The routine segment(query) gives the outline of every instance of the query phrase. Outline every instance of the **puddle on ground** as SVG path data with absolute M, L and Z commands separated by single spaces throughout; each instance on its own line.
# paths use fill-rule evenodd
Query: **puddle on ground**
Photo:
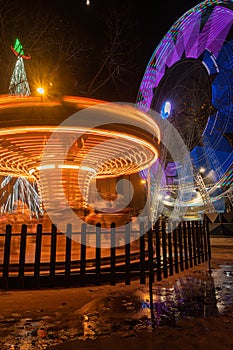
M 159 287 L 153 287 L 153 304 L 156 323 L 160 325 L 165 324 L 175 324 L 180 319 L 215 316 L 225 310 L 227 306 L 233 304 L 233 265 L 220 265 L 219 269 L 215 269 L 209 274 L 203 271 L 202 273 L 199 271 L 195 272 L 200 276 L 196 277 L 194 272 L 192 275 L 182 277 L 176 280 L 175 284 L 169 288 Z M 150 311 L 149 297 L 149 290 L 142 303 L 142 307 Z
M 148 286 L 143 286 L 131 294 L 123 292 L 124 290 L 113 292 L 102 298 L 96 298 L 74 312 L 72 320 L 65 320 L 62 314 L 56 313 L 54 315 L 38 317 L 39 318 L 16 314 L 9 318 L 0 317 L 0 327 L 1 331 L 0 344 L 0 350 L 32 350 L 45 349 L 67 341 L 94 339 L 99 336 L 108 335 L 114 332 L 121 332 L 123 338 L 134 335 L 139 330 L 151 330 L 151 315 Z M 219 269 L 214 269 L 210 275 L 203 271 L 198 271 L 186 276 L 177 279 L 172 286 L 165 280 L 159 284 L 155 283 L 153 287 L 153 305 L 156 324 L 158 327 L 165 325 L 175 326 L 178 320 L 186 318 L 193 318 L 214 316 L 224 311 L 227 306 L 233 304 L 233 265 L 221 265 Z
M 214 284 L 216 300 L 218 311 L 221 313 L 225 308 L 233 303 L 233 266 L 231 265 L 221 265 L 220 264 L 219 269 L 215 269 L 213 270 L 211 275 L 214 280 Z
M 222 265 L 217 269 L 213 270 L 210 275 L 205 271 L 198 271 L 186 276 L 177 279 L 173 285 L 167 287 L 164 281 L 160 285 L 153 284 L 153 309 L 157 326 L 168 325 L 173 326 L 181 319 L 207 317 L 215 316 L 224 311 L 227 306 L 233 304 L 233 266 L 229 265 Z M 148 287 L 142 287 L 135 293 L 126 297 L 122 296 L 117 296 L 111 300 L 106 301 L 105 308 L 110 312 L 103 312 L 99 313 L 99 317 L 93 316 L 91 309 L 86 304 L 86 310 L 84 310 L 84 337 L 91 338 L 101 334 L 101 329 L 104 329 L 104 333 L 110 333 L 116 330 L 129 332 L 141 329 L 146 329 L 151 327 L 151 319 L 150 300 Z
M 165 325 L 174 325 L 181 319 L 215 316 L 219 313 L 215 291 L 214 280 L 211 276 L 206 276 L 202 279 L 191 276 L 187 276 L 178 279 L 173 286 L 168 288 L 164 287 L 153 287 L 153 305 L 156 324 L 158 326 Z M 149 293 L 146 294 L 141 307 L 151 312 L 149 300 Z

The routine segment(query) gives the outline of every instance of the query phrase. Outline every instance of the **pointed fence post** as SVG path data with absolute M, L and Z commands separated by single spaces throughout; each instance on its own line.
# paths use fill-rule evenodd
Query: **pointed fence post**
M 41 253 L 42 235 L 42 225 L 40 224 L 37 225 L 36 240 L 35 256 L 34 275 L 34 287 L 37 289 L 39 289 L 40 285 L 40 271 Z
M 172 240 L 171 225 L 172 224 L 168 223 L 168 246 L 169 262 L 169 275 L 172 276 L 173 274 L 173 257 Z
M 99 222 L 96 226 L 96 285 L 100 285 L 100 281 L 101 263 L 101 225 Z
M 163 219 L 162 224 L 162 243 L 163 259 L 163 274 L 164 278 L 166 278 L 168 277 L 167 262 L 167 237 L 166 230 L 166 223 Z
M 175 273 L 179 273 L 179 265 L 178 254 L 177 239 L 177 229 L 178 228 L 174 227 L 173 232 L 173 241 L 174 253 L 175 269 Z
M 130 285 L 130 278 L 131 280 L 130 271 L 130 227 L 129 223 L 125 225 L 125 283 L 126 285 Z
M 196 221 L 195 224 L 196 239 L 196 243 L 197 257 L 197 263 L 200 264 L 201 264 L 201 246 L 200 242 L 201 236 L 199 224 L 199 221 Z
M 196 253 L 197 255 L 196 242 L 196 235 L 195 226 L 195 222 L 192 221 L 191 224 L 192 241 L 193 243 L 193 254 L 194 262 L 194 266 L 197 266 L 197 257 Z
M 9 273 L 10 255 L 11 240 L 12 232 L 12 227 L 11 225 L 7 225 L 6 228 L 5 244 L 4 251 L 3 270 L 3 289 L 8 289 L 9 281 Z
M 65 266 L 65 274 L 67 281 L 69 281 L 71 265 L 71 256 L 72 238 L 72 226 L 71 224 L 67 224 L 66 235 L 66 249 Z
M 192 241 L 192 237 L 191 228 L 190 221 L 188 221 L 187 224 L 188 241 L 189 253 L 189 265 L 191 269 L 193 266 L 193 254 Z
M 57 228 L 55 224 L 52 224 L 51 241 L 50 261 L 50 285 L 53 286 L 54 286 L 55 273 L 56 269 L 56 254 L 57 236 Z
M 155 225 L 156 243 L 156 265 L 157 277 L 157 281 L 161 281 L 162 277 L 161 276 L 161 260 L 160 243 L 160 228 L 159 221 L 158 219 Z
M 208 254 L 208 259 L 209 271 L 210 275 L 212 273 L 211 264 L 211 246 L 210 237 L 209 224 L 207 220 L 206 221 L 206 235 L 207 239 L 205 240 L 207 240 Z
M 204 227 L 203 222 L 199 221 L 199 227 L 200 239 L 200 243 L 201 259 L 201 260 L 203 264 L 205 260 L 204 253 L 205 255 L 204 250 Z
M 81 279 L 80 283 L 82 286 L 85 285 L 85 281 L 86 265 L 86 225 L 84 222 L 81 226 L 81 248 L 80 267 L 80 279 Z
M 144 226 L 144 222 L 140 222 L 140 284 L 145 284 L 146 282 L 145 265 L 145 239 Z
M 26 245 L 27 230 L 27 226 L 24 224 L 23 226 L 22 224 L 21 233 L 20 247 L 19 266 L 18 275 L 19 281 L 18 280 L 19 288 L 24 288 L 24 277 L 25 263 Z
M 180 264 L 180 271 L 184 271 L 183 256 L 183 244 L 182 235 L 183 231 L 182 233 L 182 228 L 181 224 L 179 224 L 178 229 L 178 236 L 179 248 Z
M 148 232 L 148 244 L 149 262 L 149 287 L 150 305 L 151 319 L 152 325 L 152 329 L 155 329 L 155 318 L 154 311 L 153 292 L 154 274 L 153 250 L 153 232 L 154 231 L 150 230 Z
M 184 257 L 185 265 L 185 269 L 188 269 L 188 256 L 187 241 L 187 234 L 186 223 L 187 222 L 183 221 L 183 235 L 184 251 Z
M 111 245 L 110 250 L 111 248 L 111 268 L 110 277 L 111 285 L 115 285 L 116 281 L 116 234 L 115 223 L 111 223 L 111 235 L 110 239 Z

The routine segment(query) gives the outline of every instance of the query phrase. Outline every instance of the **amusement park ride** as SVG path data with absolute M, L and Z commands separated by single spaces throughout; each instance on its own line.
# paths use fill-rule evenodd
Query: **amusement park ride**
M 31 58 L 23 54 L 22 46 L 17 38 L 13 51 L 17 57 L 16 65 L 11 80 L 9 91 L 9 96 L 1 96 L 0 101 L 0 148 L 1 154 L 0 173 L 2 177 L 0 193 L 1 212 L 5 214 L 17 211 L 16 206 L 27 207 L 32 215 L 38 218 L 43 216 L 46 208 L 46 213 L 56 211 L 56 215 L 72 210 L 81 212 L 88 206 L 91 186 L 97 179 L 107 179 L 136 173 L 154 163 L 158 159 L 157 145 L 160 140 L 160 132 L 156 122 L 146 113 L 126 104 L 122 105 L 86 98 L 72 96 L 51 98 L 30 97 L 30 91 L 22 58 Z
M 77 178 L 83 160 L 86 154 L 111 136 L 114 140 L 113 145 L 102 150 L 104 154 L 93 154 L 82 181 L 86 193 L 82 202 L 84 206 L 92 177 L 106 178 L 138 173 L 147 181 L 145 185 L 150 195 L 150 205 L 152 222 L 161 214 L 176 220 L 179 218 L 198 219 L 202 213 L 225 212 L 232 210 L 233 202 L 232 186 L 233 182 L 233 110 L 232 106 L 233 96 L 233 0 L 207 0 L 194 7 L 182 16 L 171 28 L 156 48 L 148 64 L 139 89 L 136 104 L 136 119 L 141 118 L 137 128 L 124 130 L 121 116 L 135 122 L 135 111 L 122 109 L 114 113 L 121 128 L 107 130 L 97 129 L 84 137 L 82 145 L 72 146 L 65 163 L 63 184 L 67 185 L 68 204 L 80 202 L 80 192 L 75 184 L 74 173 Z M 26 203 L 30 210 L 38 215 L 42 214 L 40 176 L 46 177 L 49 171 L 52 178 L 52 186 L 56 187 L 56 179 L 53 173 L 58 164 L 54 162 L 54 168 L 45 168 L 47 173 L 40 174 L 40 158 L 45 144 L 56 127 L 69 115 L 87 107 L 96 105 L 101 101 L 67 97 L 57 101 L 42 101 L 29 96 L 27 100 L 21 98 L 30 95 L 23 59 L 30 59 L 30 55 L 25 55 L 21 44 L 18 39 L 11 49 L 17 58 L 9 89 L 9 95 L 14 95 L 15 101 L 5 97 L 0 99 L 0 115 L 12 116 L 7 129 L 1 117 L 0 128 L 4 130 L 0 143 L 3 153 L 0 171 L 2 178 L 0 193 L 1 212 L 10 212 L 14 205 L 15 199 Z M 174 157 L 174 148 L 179 148 L 179 144 L 174 144 L 175 134 L 186 150 L 181 156 Z M 56 155 L 59 159 L 62 147 L 54 141 L 53 147 L 57 147 Z M 151 129 L 142 136 L 145 124 L 150 124 Z M 44 193 L 47 201 L 50 196 L 49 185 Z M 103 157 L 106 153 L 111 161 L 104 163 Z M 81 134 L 82 130 L 76 127 L 75 132 Z M 152 134 L 156 134 L 156 139 L 152 143 Z M 76 146 L 81 148 L 74 156 Z M 29 115 L 32 117 L 30 126 Z M 119 111 L 121 115 L 117 117 Z
M 193 168 L 193 186 L 189 187 L 193 194 L 186 200 L 181 200 L 176 205 L 177 192 L 188 191 L 186 183 L 182 186 L 182 174 L 177 175 L 179 165 L 185 168 L 185 161 L 181 164 L 176 164 L 166 148 L 166 138 L 173 135 L 164 135 L 161 128 L 161 142 L 165 149 L 161 148 L 159 162 L 161 167 L 159 171 L 153 165 L 150 171 L 150 178 L 151 190 L 154 191 L 152 209 L 156 218 L 159 210 L 166 215 L 185 216 L 196 219 L 201 213 L 222 212 L 232 210 L 233 200 L 232 188 L 233 180 L 232 172 L 233 156 L 233 114 L 232 110 L 233 90 L 233 39 L 232 35 L 233 13 L 233 1 L 204 1 L 187 12 L 175 23 L 164 37 L 154 52 L 149 62 L 142 80 L 137 98 L 137 104 L 139 108 L 149 113 L 156 111 L 178 131 L 188 148 Z M 177 185 L 181 179 L 181 186 Z

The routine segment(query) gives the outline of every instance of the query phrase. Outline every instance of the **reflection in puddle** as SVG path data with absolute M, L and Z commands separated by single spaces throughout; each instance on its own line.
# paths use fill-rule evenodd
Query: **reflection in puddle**
M 233 266 L 231 265 L 221 265 L 220 264 L 219 269 L 214 269 L 212 273 L 212 277 L 214 278 L 215 284 L 215 293 L 217 302 L 217 306 L 220 313 L 221 312 L 228 306 L 233 303 Z
M 191 276 L 180 277 L 171 288 L 153 287 L 153 296 L 155 317 L 157 325 L 170 324 L 175 324 L 180 319 L 215 316 L 223 311 L 228 306 L 233 303 L 233 266 L 229 265 L 221 265 L 219 269 L 215 269 L 210 275 L 204 273 L 198 277 Z M 142 308 L 147 309 L 149 314 L 149 291 L 142 302 Z
M 179 319 L 190 318 L 205 317 L 214 316 L 218 314 L 217 300 L 215 295 L 214 280 L 211 276 L 207 276 L 203 279 L 188 276 L 186 277 L 179 278 L 171 288 L 165 288 L 153 287 L 153 293 L 154 309 L 157 326 L 165 324 L 174 325 Z M 142 308 L 148 309 L 150 308 L 148 295 L 142 303 Z
M 166 282 L 159 285 L 154 284 L 153 289 L 153 297 L 155 318 L 157 326 L 167 325 L 172 326 L 176 325 L 177 321 L 181 319 L 194 318 L 203 318 L 214 316 L 220 313 L 229 305 L 233 303 L 233 288 L 231 288 L 233 283 L 233 266 L 224 265 L 213 271 L 210 275 L 205 272 L 200 271 L 192 275 L 184 276 L 176 280 L 174 285 L 164 287 Z M 84 321 L 84 338 L 93 337 L 103 334 L 109 334 L 114 331 L 124 331 L 129 332 L 144 329 L 151 325 L 150 314 L 149 292 L 148 288 L 144 287 L 128 297 L 115 296 L 109 303 L 108 307 L 109 313 L 100 312 L 97 317 L 94 311 L 89 310 L 88 315 Z M 117 308 L 118 315 L 115 313 Z

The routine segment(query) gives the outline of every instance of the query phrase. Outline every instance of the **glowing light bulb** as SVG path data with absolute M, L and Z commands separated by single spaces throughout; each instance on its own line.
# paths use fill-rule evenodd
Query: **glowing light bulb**
M 89 6 L 90 4 L 90 0 L 86 0 L 86 5 Z
M 201 173 L 205 173 L 206 169 L 202 167 L 199 169 L 200 174 Z
M 171 113 L 171 103 L 168 101 L 167 101 L 163 104 L 162 108 L 161 113 L 162 118 L 165 119 L 169 117 Z
M 38 93 L 42 95 L 46 92 L 45 91 L 42 87 L 38 87 L 37 90 Z

